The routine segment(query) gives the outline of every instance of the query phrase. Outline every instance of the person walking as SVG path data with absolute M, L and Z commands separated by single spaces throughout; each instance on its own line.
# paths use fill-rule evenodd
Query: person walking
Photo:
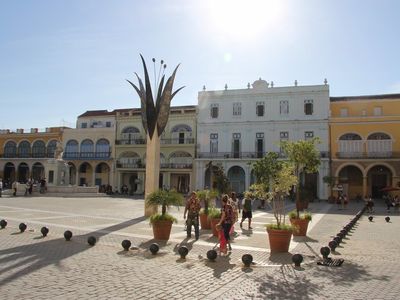
M 240 209 L 240 203 L 238 198 L 237 197 L 235 192 L 231 192 L 231 198 L 229 198 L 229 202 L 232 207 L 234 214 L 234 220 L 233 220 L 230 232 L 230 234 L 231 236 L 234 232 L 234 226 L 235 224 L 238 220 L 239 214 L 241 210 Z
M 242 209 L 242 218 L 240 224 L 240 228 L 244 227 L 243 226 L 243 222 L 247 219 L 248 219 L 248 230 L 252 230 L 253 228 L 251 227 L 252 215 L 252 202 L 251 193 L 245 191 L 244 198 Z
M 195 192 L 193 191 L 188 199 L 185 207 L 184 216 L 183 216 L 186 221 L 186 224 L 187 238 L 191 238 L 191 234 L 192 226 L 194 226 L 195 234 L 195 239 L 198 240 L 199 238 L 199 212 L 201 208 L 200 202 Z M 187 215 L 187 219 L 186 219 L 186 215 Z
M 12 184 L 13 194 L 13 196 L 17 196 L 18 181 L 17 183 L 16 179 Z
M 221 218 L 218 224 L 216 225 L 222 226 L 223 232 L 224 232 L 224 236 L 229 248 L 229 250 L 233 250 L 232 249 L 230 242 L 230 233 L 232 225 L 235 219 L 234 212 L 229 200 L 228 195 L 224 194 L 221 200 L 222 202 L 222 207 L 221 212 L 222 210 Z
M 0 178 L 0 197 L 2 197 L 3 183 L 2 178 Z

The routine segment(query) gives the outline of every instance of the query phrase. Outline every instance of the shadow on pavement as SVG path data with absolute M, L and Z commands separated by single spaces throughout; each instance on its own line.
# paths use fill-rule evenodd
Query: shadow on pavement
M 6 267 L 0 267 L 0 274 L 3 274 L 8 271 L 15 269 L 17 271 L 2 279 L 0 286 L 12 281 L 20 277 L 50 265 L 54 265 L 61 267 L 61 261 L 91 248 L 87 243 L 87 238 L 90 236 L 95 236 L 98 242 L 101 237 L 113 232 L 120 230 L 140 222 L 146 219 L 145 217 L 141 217 L 130 220 L 88 233 L 81 235 L 73 236 L 71 242 L 66 242 L 64 238 L 48 240 L 42 237 L 34 237 L 33 240 L 43 240 L 33 244 L 24 245 L 3 250 L 0 250 L 0 266 L 9 265 Z M 19 232 L 15 232 L 10 235 L 19 235 L 24 234 Z M 147 243 L 151 244 L 151 240 Z

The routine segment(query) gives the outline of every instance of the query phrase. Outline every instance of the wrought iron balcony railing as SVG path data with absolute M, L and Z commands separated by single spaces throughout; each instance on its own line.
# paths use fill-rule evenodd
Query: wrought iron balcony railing
M 342 158 L 349 159 L 347 158 L 363 159 L 367 159 L 388 158 L 400 158 L 400 152 L 390 151 L 381 151 L 379 152 L 336 152 L 336 157 L 338 158 Z
M 195 144 L 195 139 L 193 138 L 163 138 L 160 140 L 160 144 L 171 144 L 175 145 L 180 144 Z M 146 139 L 140 138 L 137 138 L 133 139 L 118 139 L 115 141 L 116 145 L 142 145 L 146 144 Z
M 0 155 L 0 158 L 53 158 L 54 156 L 54 152 L 50 152 L 52 153 L 4 153 Z
M 209 158 L 230 159 L 255 159 L 264 157 L 267 153 L 268 152 L 200 152 L 198 153 L 197 154 L 197 158 L 204 158 L 211 159 Z M 320 157 L 323 158 L 329 158 L 329 152 L 325 151 L 321 151 L 320 153 Z M 280 158 L 285 158 L 286 156 L 281 152 L 274 152 L 279 155 L 277 156 Z
M 63 159 L 70 160 L 75 160 L 73 159 L 80 160 L 87 159 L 98 160 L 111 159 L 111 152 L 64 152 L 63 155 Z

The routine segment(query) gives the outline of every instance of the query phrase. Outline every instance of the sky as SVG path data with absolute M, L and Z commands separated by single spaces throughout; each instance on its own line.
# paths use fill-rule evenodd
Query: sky
M 400 17 L 400 1 L 394 0 L 369 1 L 341 0 L 330 1 L 310 0 L 167 0 L 149 0 L 143 1 L 129 0 L 0 0 L 0 129 L 37 128 L 60 126 L 75 127 L 77 117 L 88 110 L 112 110 L 122 108 L 140 107 L 138 96 L 126 79 L 136 82 L 135 71 L 143 78 L 143 70 L 139 54 L 144 56 L 151 75 L 154 77 L 152 58 L 156 59 L 155 73 L 157 78 L 161 59 L 167 64 L 166 75 L 170 75 L 175 67 L 180 64 L 173 89 L 185 86 L 172 101 L 173 106 L 197 104 L 198 93 L 205 86 L 207 90 L 223 90 L 226 83 L 229 89 L 245 88 L 259 78 L 274 82 L 274 86 L 292 86 L 296 79 L 300 85 L 322 84 L 327 77 L 331 96 L 349 96 L 400 93 Z

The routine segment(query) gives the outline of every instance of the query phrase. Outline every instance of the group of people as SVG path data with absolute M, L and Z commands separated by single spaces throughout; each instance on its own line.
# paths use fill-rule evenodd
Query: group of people
M 240 212 L 242 211 L 242 216 L 240 224 L 240 228 L 243 228 L 243 222 L 248 218 L 248 230 L 252 229 L 251 225 L 252 213 L 252 200 L 249 193 L 245 193 L 242 206 L 235 192 L 231 192 L 230 197 L 226 194 L 223 195 L 221 199 L 221 216 L 220 220 L 216 226 L 219 234 L 219 249 L 220 255 L 226 255 L 228 251 L 232 251 L 231 242 L 231 237 L 234 232 L 234 224 L 238 221 Z M 183 219 L 186 219 L 186 224 L 187 238 L 191 237 L 192 226 L 194 226 L 195 238 L 197 241 L 199 237 L 199 216 L 201 205 L 199 200 L 195 192 L 192 192 L 186 202 Z

